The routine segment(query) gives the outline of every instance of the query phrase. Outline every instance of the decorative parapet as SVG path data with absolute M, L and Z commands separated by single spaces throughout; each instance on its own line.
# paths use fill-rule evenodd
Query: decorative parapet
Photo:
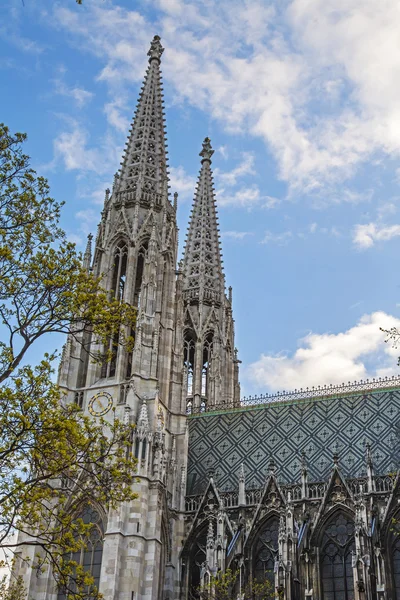
M 337 385 L 328 385 L 309 388 L 290 391 L 284 391 L 271 394 L 258 395 L 243 397 L 239 403 L 230 402 L 230 403 L 223 402 L 209 406 L 205 404 L 191 410 L 190 414 L 196 414 L 208 412 L 217 412 L 226 410 L 243 409 L 249 408 L 255 406 L 261 406 L 279 402 L 291 402 L 299 400 L 322 399 L 332 397 L 337 397 L 355 394 L 367 394 L 371 392 L 395 389 L 400 387 L 400 376 L 388 377 L 344 383 Z
M 374 476 L 375 484 L 376 494 L 390 494 L 393 488 L 394 477 L 392 475 Z M 312 482 L 308 484 L 308 500 L 322 500 L 325 494 L 328 484 L 327 480 L 323 482 Z M 299 501 L 303 501 L 301 484 L 280 485 L 280 488 L 286 499 L 294 502 Z M 351 491 L 355 496 L 367 493 L 367 477 L 346 479 L 346 483 Z M 239 496 L 237 491 L 227 491 L 218 493 L 225 509 L 232 509 L 239 507 Z M 203 498 L 203 494 L 186 496 L 185 501 L 185 511 L 191 513 L 195 513 L 198 509 Z M 260 501 L 262 493 L 262 488 L 256 488 L 245 490 L 246 502 L 246 506 L 257 506 Z

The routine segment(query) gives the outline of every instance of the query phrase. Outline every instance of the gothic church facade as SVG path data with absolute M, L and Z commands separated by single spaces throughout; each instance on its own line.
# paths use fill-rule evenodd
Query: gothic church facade
M 259 580 L 269 579 L 277 597 L 287 600 L 400 600 L 400 540 L 392 518 L 400 518 L 400 488 L 397 450 L 400 421 L 400 379 L 240 400 L 239 363 L 235 346 L 231 287 L 226 290 L 211 166 L 213 152 L 209 138 L 205 138 L 200 155 L 200 169 L 183 257 L 178 264 L 177 195 L 169 196 L 165 124 L 160 66 L 163 49 L 157 35 L 150 45 L 148 66 L 120 168 L 106 194 L 93 250 L 90 238 L 83 261 L 99 277 L 112 295 L 137 307 L 137 320 L 131 331 L 136 343 L 131 353 L 118 346 L 118 339 L 110 340 L 112 360 L 103 366 L 91 363 L 83 347 L 72 339 L 67 340 L 59 372 L 59 386 L 92 417 L 115 415 L 136 425 L 133 443 L 138 461 L 136 481 L 137 500 L 110 513 L 105 506 L 93 507 L 90 517 L 96 526 L 97 539 L 79 559 L 90 566 L 104 600 L 184 600 L 197 598 L 197 591 L 211 576 L 229 569 L 239 570 L 238 587 Z M 22 572 L 31 597 L 37 600 L 61 600 L 49 574 L 26 571 Z

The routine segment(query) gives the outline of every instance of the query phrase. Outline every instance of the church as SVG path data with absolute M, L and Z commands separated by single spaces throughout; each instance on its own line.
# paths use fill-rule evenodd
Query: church
M 91 362 L 85 349 L 93 340 L 66 340 L 58 377 L 60 388 L 92 418 L 116 416 L 135 425 L 133 448 L 138 461 L 135 485 L 138 499 L 110 513 L 105 506 L 93 506 L 90 514 L 96 533 L 96 540 L 81 554 L 80 563 L 88 565 L 105 600 L 194 600 L 210 578 L 229 569 L 238 572 L 236 599 L 251 582 L 270 580 L 275 597 L 287 600 L 400 600 L 400 537 L 396 522 L 400 520 L 399 442 L 400 424 L 400 377 L 247 398 L 241 398 L 231 290 L 225 283 L 212 169 L 213 145 L 207 136 L 201 146 L 198 178 L 182 260 L 178 261 L 177 194 L 169 195 L 166 132 L 160 64 L 164 48 L 156 35 L 148 52 L 149 62 L 121 163 L 111 190 L 107 189 L 95 240 L 89 237 L 83 263 L 99 277 L 110 294 L 137 307 L 137 320 L 129 333 L 136 339 L 132 353 L 118 345 L 118 339 L 109 340 L 112 360 L 102 366 Z M 49 573 L 23 572 L 30 599 L 63 600 Z

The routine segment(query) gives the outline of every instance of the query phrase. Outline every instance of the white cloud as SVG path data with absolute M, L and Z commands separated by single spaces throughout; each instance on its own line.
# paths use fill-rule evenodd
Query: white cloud
M 47 168 L 52 168 L 59 162 L 63 163 L 66 170 L 75 170 L 84 173 L 92 172 L 100 175 L 109 174 L 113 165 L 117 165 L 123 151 L 110 136 L 106 136 L 95 148 L 89 147 L 89 135 L 84 126 L 72 119 L 65 119 L 69 126 L 69 130 L 60 133 L 53 142 L 54 152 L 54 158 Z
M 169 167 L 170 177 L 170 187 L 172 193 L 178 192 L 180 199 L 186 199 L 194 196 L 196 183 L 196 178 L 186 173 L 185 169 L 181 166 L 176 167 Z
M 120 98 L 118 98 L 105 104 L 104 109 L 107 119 L 108 123 L 117 130 L 127 135 L 129 127 L 129 119 L 122 113 L 125 109 L 125 102 Z
M 385 336 L 379 328 L 400 327 L 400 320 L 383 312 L 376 312 L 369 315 L 364 315 L 356 325 L 344 332 L 335 334 L 321 334 L 311 333 L 299 341 L 299 347 L 294 354 L 262 355 L 259 360 L 249 365 L 246 371 L 246 378 L 254 384 L 254 389 L 267 391 L 290 390 L 328 384 L 338 384 L 344 382 L 376 377 L 398 374 L 396 362 L 399 351 L 384 342 Z
M 247 175 L 255 175 L 254 164 L 254 155 L 249 152 L 243 152 L 242 155 L 242 160 L 235 168 L 230 171 L 222 171 L 218 168 L 214 169 L 214 174 L 219 184 L 229 186 L 236 186 L 238 179 Z
M 279 245 L 286 245 L 293 236 L 292 232 L 288 230 L 280 233 L 275 233 L 267 230 L 261 244 L 275 243 Z
M 246 208 L 251 208 L 259 204 L 264 199 L 257 185 L 252 185 L 247 187 L 243 187 L 233 193 L 231 190 L 220 189 L 216 191 L 216 197 L 218 206 L 224 207 L 229 206 L 238 206 Z
M 353 175 L 359 164 L 384 153 L 398 160 L 400 156 L 400 106 L 398 102 L 398 84 L 400 73 L 400 13 L 397 3 L 390 0 L 296 0 L 283 4 L 279 11 L 259 0 L 212 0 L 199 6 L 196 1 L 159 0 L 158 27 L 166 49 L 163 59 L 164 76 L 174 88 L 175 97 L 205 111 L 231 131 L 250 133 L 263 139 L 276 159 L 280 177 L 288 182 L 292 190 L 315 191 L 332 188 L 335 183 Z M 53 23 L 79 37 L 82 44 L 103 60 L 103 66 L 98 78 L 109 84 L 111 90 L 141 79 L 145 62 L 145 53 L 154 28 L 137 10 L 130 11 L 120 7 L 104 7 L 88 3 L 89 18 L 84 19 L 66 7 L 55 6 Z M 332 201 L 360 201 L 354 194 L 333 195 Z M 113 44 L 103 42 L 112 38 Z
M 228 238 L 236 240 L 242 240 L 246 237 L 250 235 L 253 235 L 252 232 L 236 231 L 226 231 L 221 233 L 222 238 Z
M 87 148 L 87 133 L 82 128 L 76 127 L 72 131 L 66 132 L 62 132 L 54 141 L 54 149 L 55 157 L 61 159 L 64 163 L 66 170 L 74 170 L 97 171 L 98 167 L 96 150 Z
M 55 93 L 59 95 L 65 96 L 73 99 L 79 108 L 81 108 L 88 102 L 93 98 L 93 93 L 79 87 L 68 87 L 65 82 L 60 79 L 56 79 L 54 81 L 55 89 Z
M 353 234 L 353 243 L 357 248 L 363 250 L 372 247 L 376 242 L 383 241 L 387 241 L 395 237 L 400 236 L 400 225 L 395 224 L 390 226 L 380 225 L 372 222 L 367 224 L 357 224 L 354 229 Z

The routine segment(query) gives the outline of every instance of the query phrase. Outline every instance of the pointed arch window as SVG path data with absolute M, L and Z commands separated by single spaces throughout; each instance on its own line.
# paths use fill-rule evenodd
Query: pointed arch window
M 192 396 L 194 388 L 194 378 L 195 356 L 195 338 L 194 334 L 192 330 L 186 330 L 184 334 L 184 365 L 186 377 L 187 392 L 187 396 Z
M 253 568 L 253 576 L 255 580 L 259 582 L 270 581 L 274 590 L 274 575 L 275 563 L 278 557 L 278 547 L 279 521 L 278 517 L 272 517 L 263 525 L 261 529 L 255 545 Z
M 355 550 L 354 533 L 354 521 L 344 513 L 338 513 L 328 523 L 323 536 L 321 547 L 321 564 L 322 586 L 323 595 L 324 600 L 354 600 L 354 584 L 352 564 L 352 554 Z
M 203 348 L 202 371 L 201 392 L 202 396 L 207 396 L 209 392 L 210 366 L 212 354 L 213 344 L 213 333 L 209 332 L 206 336 L 204 342 Z
M 104 527 L 101 516 L 98 510 L 94 506 L 85 505 L 81 512 L 77 517 L 82 519 L 85 524 L 92 524 L 91 529 L 84 538 L 81 538 L 82 546 L 79 551 L 70 554 L 67 559 L 75 562 L 85 570 L 91 574 L 94 580 L 93 585 L 87 587 L 86 591 L 89 597 L 91 592 L 95 587 L 98 591 L 100 580 L 100 575 L 103 551 Z M 68 584 L 68 589 L 60 589 L 57 596 L 57 600 L 66 600 L 69 596 L 69 592 L 73 592 L 76 590 L 73 574 Z
M 148 246 L 148 239 L 141 244 L 139 250 L 137 260 L 136 273 L 134 293 L 134 306 L 140 309 L 141 293 L 142 283 L 143 279 L 144 267 Z
M 115 298 L 121 301 L 123 300 L 126 282 L 127 262 L 128 249 L 126 244 L 124 242 L 120 242 L 116 247 L 114 255 L 114 261 L 112 283 L 112 291 Z

